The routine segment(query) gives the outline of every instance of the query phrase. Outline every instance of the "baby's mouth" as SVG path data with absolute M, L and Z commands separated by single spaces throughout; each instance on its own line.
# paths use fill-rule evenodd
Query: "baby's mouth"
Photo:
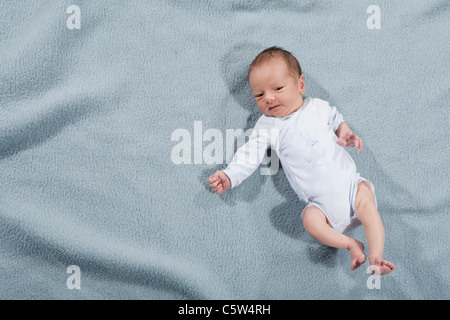
M 269 108 L 268 110 L 270 111 L 275 109 L 279 107 L 281 105 L 278 105 L 270 107 Z

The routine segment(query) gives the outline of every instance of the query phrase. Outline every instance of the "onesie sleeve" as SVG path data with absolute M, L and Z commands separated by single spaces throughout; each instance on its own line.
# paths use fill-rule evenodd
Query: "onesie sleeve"
M 342 115 L 337 109 L 337 108 L 333 106 L 333 107 L 328 104 L 328 126 L 335 132 L 338 128 L 341 123 L 345 121 Z
M 232 160 L 224 171 L 230 179 L 232 188 L 238 186 L 256 170 L 262 161 L 267 150 L 270 146 L 268 130 L 258 125 L 258 122 L 250 136 L 248 142 L 238 149 Z

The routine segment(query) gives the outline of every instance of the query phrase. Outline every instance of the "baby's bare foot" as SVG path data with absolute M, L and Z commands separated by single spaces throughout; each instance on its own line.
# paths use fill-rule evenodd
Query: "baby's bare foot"
M 379 269 L 379 273 L 380 275 L 384 275 L 389 273 L 395 270 L 395 266 L 390 262 L 386 260 L 382 260 L 381 258 L 377 257 L 372 260 L 375 262 L 370 264 L 378 267 Z
M 363 243 L 352 238 L 351 239 L 348 249 L 350 253 L 351 257 L 351 262 L 350 266 L 351 270 L 355 270 L 356 269 L 360 266 L 365 263 L 366 259 L 366 256 L 364 252 L 364 247 Z

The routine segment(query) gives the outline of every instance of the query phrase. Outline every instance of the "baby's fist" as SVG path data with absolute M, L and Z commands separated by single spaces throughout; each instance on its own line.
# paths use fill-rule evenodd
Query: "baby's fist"
M 219 194 L 223 193 L 227 189 L 231 188 L 231 182 L 228 176 L 222 171 L 216 171 L 208 180 L 213 191 Z

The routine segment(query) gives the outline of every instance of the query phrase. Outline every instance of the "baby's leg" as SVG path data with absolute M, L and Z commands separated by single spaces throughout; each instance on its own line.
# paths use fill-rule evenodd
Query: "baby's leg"
M 360 182 L 358 185 L 358 189 L 355 204 L 355 213 L 357 217 L 361 222 L 365 230 L 369 252 L 369 261 L 370 265 L 377 265 L 380 269 L 380 274 L 385 274 L 389 273 L 395 269 L 394 265 L 388 261 L 383 260 L 383 255 L 385 240 L 385 233 L 382 221 L 379 215 L 376 205 L 374 195 L 365 182 Z
M 360 242 L 352 238 L 338 232 L 329 225 L 325 215 L 318 207 L 312 206 L 308 206 L 305 210 L 303 218 L 303 224 L 307 232 L 316 240 L 325 245 L 337 248 L 348 249 L 351 255 L 351 262 L 350 267 L 353 271 L 366 261 L 366 256 L 364 252 L 364 245 Z

